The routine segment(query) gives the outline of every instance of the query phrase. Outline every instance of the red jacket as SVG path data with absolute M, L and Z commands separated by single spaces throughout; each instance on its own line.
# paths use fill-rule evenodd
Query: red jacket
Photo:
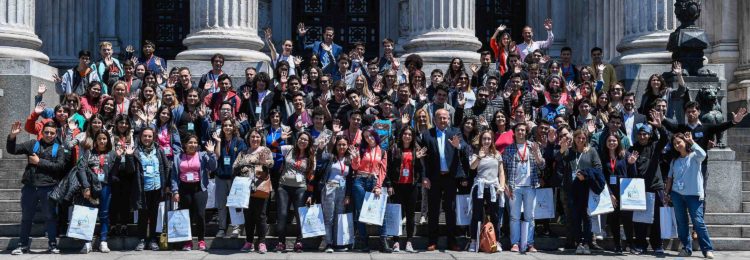
M 220 116 L 220 109 L 223 102 L 226 101 L 232 103 L 233 113 L 236 116 L 240 108 L 241 100 L 234 90 L 230 90 L 226 92 L 226 96 L 223 92 L 212 93 L 208 95 L 204 98 L 204 104 L 212 110 L 211 117 L 213 121 L 219 120 Z

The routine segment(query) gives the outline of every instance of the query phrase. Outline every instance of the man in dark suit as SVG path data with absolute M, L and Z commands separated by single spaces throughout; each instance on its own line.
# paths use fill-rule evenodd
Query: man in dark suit
M 640 124 L 647 124 L 647 119 L 645 115 L 638 113 L 635 107 L 635 93 L 630 92 L 623 95 L 623 107 L 622 111 L 623 121 L 623 125 L 630 144 L 634 144 L 637 139 L 637 130 L 636 126 Z
M 424 143 L 428 151 L 427 161 L 434 162 L 426 165 L 427 174 L 423 181 L 423 186 L 429 190 L 428 222 L 429 234 L 429 239 L 427 251 L 435 251 L 438 237 L 438 225 L 441 201 L 445 216 L 448 229 L 447 239 L 448 249 L 458 251 L 455 236 L 456 219 L 455 204 L 455 199 L 458 183 L 464 187 L 468 186 L 467 176 L 463 170 L 460 158 L 469 154 L 464 149 L 468 149 L 468 145 L 462 138 L 459 129 L 450 127 L 450 116 L 448 111 L 444 109 L 437 109 L 435 121 L 436 126 L 422 133 Z

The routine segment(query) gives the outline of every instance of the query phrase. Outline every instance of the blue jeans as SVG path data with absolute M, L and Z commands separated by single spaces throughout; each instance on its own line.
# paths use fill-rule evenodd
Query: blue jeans
M 107 237 L 109 230 L 110 224 L 109 215 L 109 211 L 111 199 L 111 186 L 103 183 L 100 197 L 100 201 L 98 215 L 99 221 L 101 226 L 100 233 L 100 241 L 107 241 Z
M 704 254 L 709 251 L 713 251 L 713 247 L 709 235 L 708 231 L 705 225 L 703 216 L 704 212 L 704 201 L 699 200 L 699 196 L 686 196 L 673 191 L 671 195 L 678 231 L 678 236 L 685 249 L 690 253 L 692 252 L 692 239 L 689 233 L 688 218 L 688 214 L 690 214 L 691 220 L 698 235 L 699 243 L 701 250 Z
M 377 179 L 373 176 L 368 177 L 355 177 L 353 183 L 353 190 L 352 194 L 354 202 L 354 209 L 353 218 L 355 222 L 355 229 L 357 236 L 361 239 L 367 239 L 368 235 L 366 229 L 366 224 L 358 221 L 361 210 L 362 204 L 363 204 L 366 192 L 372 192 L 375 186 Z M 385 229 L 383 224 L 380 229 L 380 236 L 385 238 Z M 381 195 L 386 194 L 384 191 Z
M 41 212 L 45 217 L 46 234 L 47 234 L 49 245 L 56 245 L 57 228 L 56 207 L 55 203 L 49 199 L 49 194 L 54 188 L 54 186 L 44 187 L 36 187 L 30 184 L 25 184 L 22 189 L 21 200 L 22 211 L 21 228 L 19 246 L 30 246 L 29 241 L 30 232 L 32 227 L 33 219 L 36 213 L 37 204 L 41 204 Z
M 511 244 L 520 244 L 521 232 L 520 233 L 521 225 L 520 220 L 521 218 L 521 209 L 523 206 L 524 216 L 524 220 L 529 223 L 530 227 L 534 227 L 534 216 L 535 194 L 535 189 L 531 187 L 518 187 L 513 190 L 513 198 L 509 198 L 510 214 L 510 238 Z M 530 228 L 528 233 L 528 245 L 534 245 L 534 235 L 533 228 Z

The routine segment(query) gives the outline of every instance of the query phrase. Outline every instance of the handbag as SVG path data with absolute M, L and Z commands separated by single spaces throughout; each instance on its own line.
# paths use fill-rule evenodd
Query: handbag
M 267 175 L 268 174 L 264 174 L 266 178 L 258 178 L 257 174 L 256 177 L 253 181 L 253 192 L 251 193 L 251 197 L 254 198 L 268 199 L 270 196 L 272 189 L 272 185 L 270 179 Z

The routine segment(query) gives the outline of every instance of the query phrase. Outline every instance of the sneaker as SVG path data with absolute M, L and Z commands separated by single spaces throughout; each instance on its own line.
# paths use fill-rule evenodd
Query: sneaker
M 318 249 L 321 251 L 325 251 L 325 249 L 329 248 L 329 247 L 328 243 L 324 240 L 326 239 L 321 239 L 320 245 L 319 245 Z
M 512 246 L 510 251 L 513 252 L 518 252 L 520 251 L 519 248 L 518 244 L 515 244 Z
M 502 245 L 498 240 L 496 243 L 497 252 L 501 252 L 503 251 L 502 249 Z
M 87 254 L 91 252 L 92 251 L 92 247 L 91 242 L 86 242 L 83 246 L 81 250 L 80 251 L 81 254 Z
M 218 238 L 223 238 L 227 235 L 226 234 L 224 230 L 219 230 L 216 235 L 215 237 Z
M 470 252 L 477 252 L 477 244 L 476 240 L 472 240 L 470 243 L 467 251 Z
M 624 255 L 623 252 L 623 251 L 622 247 L 618 246 L 616 247 L 615 247 L 614 251 L 613 249 L 614 254 L 619 255 Z
M 328 246 L 327 246 L 324 251 L 326 253 L 333 253 L 334 251 L 332 247 Z
M 590 244 L 590 248 L 594 250 L 600 251 L 604 250 L 601 246 L 596 243 L 596 241 L 592 241 Z
M 660 257 L 661 257 L 665 256 L 665 252 L 663 248 L 658 248 L 654 250 L 654 252 L 655 256 Z
M 303 247 L 301 243 L 302 242 L 296 242 L 294 246 L 294 251 L 298 253 L 299 253 L 303 252 Z
M 586 255 L 591 255 L 591 251 L 589 245 L 583 245 L 583 254 Z
M 634 255 L 639 255 L 643 254 L 643 251 L 641 249 L 634 247 L 632 247 L 630 251 L 631 254 Z
M 234 227 L 233 225 L 232 231 L 230 236 L 231 238 L 235 238 L 239 237 L 241 229 L 240 230 L 240 225 L 235 225 Z
M 48 246 L 47 253 L 52 254 L 60 254 L 60 251 L 56 244 L 52 244 Z
M 278 252 L 284 252 L 286 251 L 285 244 L 281 242 L 279 242 L 275 248 L 275 251 Z
M 198 242 L 198 249 L 202 251 L 205 251 L 207 247 L 206 248 L 206 244 L 204 240 L 202 240 Z
M 415 253 L 418 251 L 414 250 L 414 249 L 411 242 L 410 241 L 406 243 L 405 251 L 411 253 Z
M 254 247 L 253 243 L 249 242 L 245 242 L 242 248 L 241 247 L 241 252 L 254 252 Z
M 575 254 L 578 255 L 582 255 L 584 252 L 584 248 L 582 244 L 579 244 L 576 248 Z
M 392 250 L 394 252 L 400 252 L 400 246 L 399 242 L 395 242 L 393 245 Z
M 261 244 L 260 242 L 258 246 L 259 250 L 258 248 L 258 253 L 263 254 L 264 254 L 268 251 L 267 250 L 266 244 L 261 242 Z
M 158 243 L 155 241 L 151 241 L 150 244 L 150 248 L 152 251 L 156 251 L 160 250 Z
M 145 248 L 145 241 L 142 239 L 141 238 L 135 249 L 135 251 L 143 251 Z
M 119 232 L 121 236 L 128 236 L 128 229 L 127 225 L 122 225 Z
M 18 246 L 18 247 L 14 249 L 11 253 L 11 255 L 22 255 L 29 252 L 28 248 L 27 248 L 23 246 Z
M 185 242 L 182 248 L 182 251 L 191 251 L 193 247 L 193 245 L 192 241 L 187 241 L 189 242 Z
M 100 252 L 105 253 L 109 253 L 110 251 L 109 246 L 108 248 L 108 243 L 106 241 L 102 241 L 99 246 Z
M 682 248 L 679 253 L 678 256 L 683 257 L 690 257 L 692 254 L 693 253 L 689 251 L 684 248 Z
M 423 225 L 427 223 L 427 220 L 425 216 L 423 214 L 421 217 L 420 215 L 419 224 L 421 224 Z
M 539 251 L 533 246 L 533 245 L 529 245 L 526 251 L 526 252 L 535 253 Z
M 705 253 L 705 258 L 708 259 L 714 259 L 714 255 L 712 251 L 709 251 Z

